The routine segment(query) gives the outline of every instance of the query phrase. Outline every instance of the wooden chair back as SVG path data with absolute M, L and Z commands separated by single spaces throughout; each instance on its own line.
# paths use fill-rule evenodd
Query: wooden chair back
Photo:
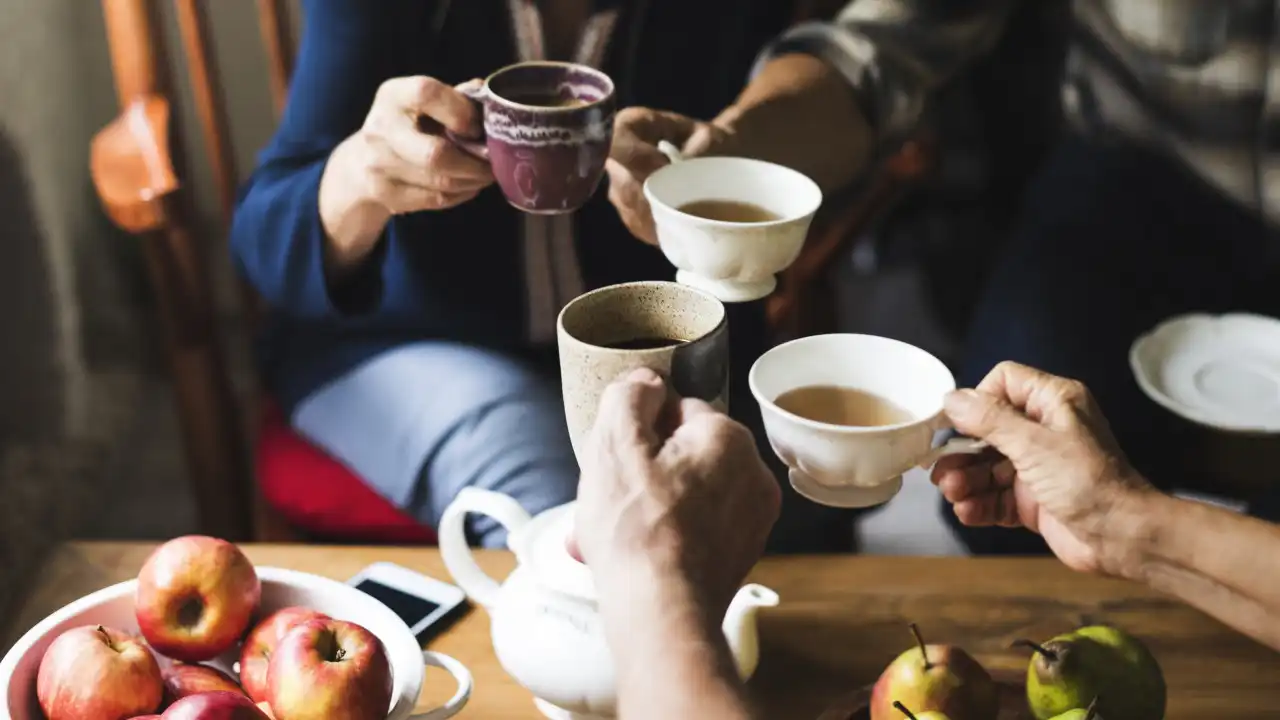
M 224 93 L 213 51 L 205 0 L 173 0 L 182 48 L 223 225 L 210 237 L 197 236 L 192 222 L 191 200 L 178 169 L 185 166 L 173 126 L 174 105 L 166 55 L 152 0 L 102 0 L 115 81 L 121 114 L 94 138 L 90 153 L 91 174 L 106 212 L 118 226 L 140 238 L 157 300 L 201 531 L 230 539 L 290 539 L 295 536 L 262 504 L 253 484 L 247 438 L 254 436 L 260 412 L 255 391 L 245 403 L 234 395 L 216 325 L 217 308 L 206 259 L 206 242 L 220 242 L 231 222 L 239 182 Z M 854 200 L 829 200 L 798 262 L 780 277 L 779 291 L 767 302 L 768 317 L 780 338 L 835 330 L 834 294 L 828 270 L 872 219 L 928 168 L 924 145 L 911 145 L 869 178 Z M 285 0 L 255 0 L 273 106 L 277 119 L 285 107 L 295 50 Z M 795 20 L 833 16 L 844 0 L 798 0 Z M 239 283 L 240 293 L 251 328 L 260 311 L 259 298 L 247 284 Z
M 202 0 L 174 0 L 174 8 L 203 140 L 208 155 L 223 226 L 211 238 L 196 235 L 190 198 L 178 170 L 185 166 L 173 124 L 174 106 L 167 54 L 158 27 L 158 6 L 148 0 L 101 0 L 121 114 L 94 137 L 90 150 L 90 173 L 107 215 L 120 227 L 140 238 L 155 293 L 201 531 L 235 540 L 262 539 L 276 535 L 256 498 L 249 458 L 245 419 L 258 416 L 255 401 L 246 409 L 233 392 L 216 320 L 218 312 L 207 259 L 208 242 L 220 240 L 231 220 L 238 182 L 224 95 L 212 53 L 208 19 Z M 256 0 L 258 19 L 267 56 L 272 102 L 277 115 L 284 106 L 294 51 L 283 0 Z M 239 285 L 247 313 L 255 317 L 258 301 L 247 285 Z

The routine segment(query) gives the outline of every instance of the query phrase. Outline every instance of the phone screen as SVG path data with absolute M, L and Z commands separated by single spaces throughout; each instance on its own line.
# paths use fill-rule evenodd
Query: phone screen
M 439 609 L 440 605 L 424 598 L 406 593 L 400 590 L 368 579 L 363 579 L 355 587 L 380 601 L 395 613 L 411 628 Z

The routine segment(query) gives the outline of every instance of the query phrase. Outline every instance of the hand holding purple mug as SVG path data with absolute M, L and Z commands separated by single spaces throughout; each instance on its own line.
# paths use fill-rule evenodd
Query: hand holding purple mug
M 602 179 L 612 140 L 615 103 L 613 82 L 606 74 L 584 65 L 560 62 L 538 61 L 515 64 L 498 70 L 481 83 L 458 88 L 475 103 L 476 111 L 483 116 L 483 138 L 479 140 L 448 126 L 445 133 L 460 149 L 488 162 L 508 202 L 521 211 L 538 214 L 566 214 L 579 208 L 593 195 Z
M 489 164 L 468 154 L 439 133 L 424 131 L 422 125 L 437 125 L 458 136 L 473 137 L 481 135 L 481 116 L 466 95 L 434 78 L 417 76 L 389 79 L 380 86 L 362 127 L 334 150 L 322 176 L 319 192 L 319 213 L 329 239 L 326 255 L 331 273 L 357 265 L 369 253 L 391 215 L 451 208 L 471 199 L 494 180 Z

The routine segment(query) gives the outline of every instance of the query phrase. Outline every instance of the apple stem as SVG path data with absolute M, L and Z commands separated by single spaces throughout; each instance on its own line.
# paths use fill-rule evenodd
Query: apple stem
M 1054 662 L 1059 658 L 1057 653 L 1041 645 L 1025 639 L 1014 640 L 1010 647 L 1024 647 L 1028 648 Z
M 893 706 L 901 712 L 904 716 L 910 720 L 917 720 L 915 715 L 905 707 L 902 703 L 898 701 L 894 701 Z
M 341 662 L 345 656 L 345 649 L 340 648 L 336 650 L 334 658 L 334 662 Z
M 105 643 L 110 649 L 114 650 L 116 649 L 110 635 L 102 625 L 98 625 L 96 628 L 97 632 L 101 634 Z
M 1086 710 L 1085 720 L 1095 720 L 1097 713 L 1098 698 L 1096 696 Z
M 909 628 L 917 643 L 921 651 L 924 664 L 924 670 L 928 671 L 932 668 L 932 664 L 929 659 L 927 653 L 927 648 L 919 631 L 918 626 L 914 623 L 910 623 Z

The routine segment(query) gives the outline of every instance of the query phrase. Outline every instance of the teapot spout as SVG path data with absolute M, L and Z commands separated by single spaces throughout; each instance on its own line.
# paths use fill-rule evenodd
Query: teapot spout
M 759 638 L 757 624 L 758 608 L 778 606 L 780 599 L 776 592 L 759 584 L 748 584 L 740 588 L 728 607 L 723 623 L 722 628 L 740 676 L 744 681 L 750 678 L 755 671 L 759 661 Z

